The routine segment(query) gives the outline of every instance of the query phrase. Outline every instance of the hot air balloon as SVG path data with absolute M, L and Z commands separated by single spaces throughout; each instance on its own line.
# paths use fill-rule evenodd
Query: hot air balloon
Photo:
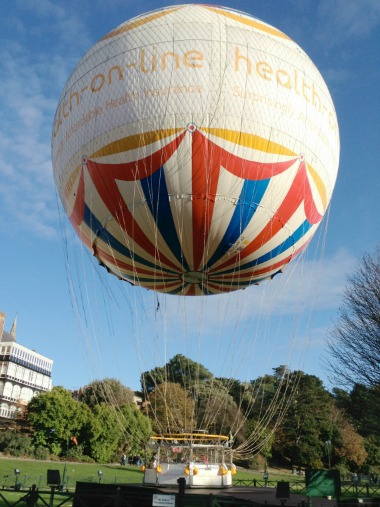
M 160 9 L 137 17 L 122 24 L 93 46 L 74 69 L 63 90 L 55 116 L 52 138 L 52 152 L 55 181 L 67 215 L 80 238 L 109 272 L 124 280 L 159 292 L 182 295 L 210 295 L 242 289 L 272 277 L 283 269 L 309 242 L 322 219 L 330 200 L 337 174 L 339 154 L 339 135 L 335 109 L 326 84 L 315 66 L 301 48 L 281 31 L 242 12 L 210 5 L 180 5 Z
M 308 245 L 328 208 L 337 175 L 339 156 L 339 132 L 334 106 L 325 82 L 305 52 L 285 34 L 269 24 L 232 9 L 200 4 L 172 6 L 147 13 L 121 24 L 92 47 L 75 68 L 64 87 L 55 116 L 52 137 L 52 153 L 55 181 L 65 211 L 82 242 L 109 273 L 151 292 L 116 283 L 106 292 L 118 303 L 109 311 L 107 298 L 97 295 L 97 276 L 79 283 L 78 296 L 73 281 L 69 281 L 76 310 L 86 312 L 83 325 L 98 330 L 92 319 L 99 316 L 100 301 L 107 305 L 105 321 L 108 329 L 100 333 L 101 343 L 97 345 L 95 336 L 86 341 L 93 364 L 98 350 L 117 349 L 117 360 L 139 362 L 140 372 L 154 371 L 154 394 L 141 382 L 149 406 L 154 407 L 158 434 L 150 442 L 156 465 L 144 466 L 144 484 L 176 484 L 178 476 L 185 476 L 188 486 L 230 487 L 234 470 L 233 457 L 250 458 L 265 445 L 284 416 L 298 382 L 297 374 L 291 376 L 284 350 L 287 342 L 291 361 L 303 354 L 310 318 L 302 319 L 305 300 L 296 296 L 294 322 L 276 308 L 274 298 L 256 296 L 270 284 L 256 288 L 254 305 L 249 292 L 234 292 L 275 276 Z M 171 417 L 159 418 L 160 388 L 165 407 L 170 411 L 170 388 L 177 394 L 180 387 L 168 376 L 167 359 L 172 353 L 177 372 L 183 370 L 182 419 L 174 433 L 167 425 Z M 265 406 L 265 378 L 257 372 L 278 347 L 281 351 L 281 370 L 272 400 Z M 115 307 L 120 310 L 124 331 L 130 339 L 111 347 L 113 325 L 108 324 Z M 198 365 L 191 367 L 180 351 L 215 372 L 215 378 L 203 379 Z M 240 402 L 233 405 L 231 395 L 236 378 L 241 379 L 244 371 Z M 285 293 L 287 311 L 291 307 L 289 289 L 280 284 L 275 296 Z M 169 294 L 191 296 L 220 295 L 214 298 L 171 298 Z M 274 327 L 267 321 L 272 309 L 278 319 Z M 179 475 L 167 473 L 176 462 Z M 138 352 L 130 354 L 132 340 Z

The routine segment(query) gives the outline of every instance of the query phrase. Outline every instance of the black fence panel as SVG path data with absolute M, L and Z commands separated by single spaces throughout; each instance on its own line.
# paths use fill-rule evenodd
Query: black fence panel
M 179 505 L 178 500 L 178 493 L 166 493 L 158 489 L 139 486 L 82 483 L 78 482 L 75 493 L 73 503 L 73 507 L 151 507 L 153 503 L 153 494 L 161 495 L 170 494 L 176 496 L 176 505 Z M 257 507 L 257 504 L 247 499 L 236 498 L 230 496 L 207 494 L 185 494 L 185 507 Z
M 73 502 L 73 507 L 152 507 L 152 502 L 153 494 L 161 492 L 153 488 L 150 491 L 145 488 L 125 485 L 105 484 L 97 484 L 82 482 L 77 482 Z

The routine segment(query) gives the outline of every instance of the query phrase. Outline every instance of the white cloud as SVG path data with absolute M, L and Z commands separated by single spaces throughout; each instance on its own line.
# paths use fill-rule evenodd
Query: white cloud
M 0 221 L 3 232 L 29 231 L 35 235 L 51 236 L 57 228 L 56 196 L 54 187 L 51 164 L 51 129 L 55 110 L 61 90 L 74 65 L 94 41 L 90 41 L 80 10 L 68 6 L 63 7 L 49 0 L 41 0 L 40 2 L 31 4 L 15 0 L 5 20 L 0 21 L 0 26 L 5 23 L 2 33 L 4 41 L 0 48 L 0 61 L 2 76 L 2 95 L 0 99 L 1 120 L 0 125 L 0 173 L 4 176 L 0 191 L 0 205 L 2 210 Z
M 118 282 L 104 272 L 104 268 L 99 268 L 103 282 L 107 287 L 108 298 L 112 291 L 116 302 L 123 308 L 134 308 L 131 317 L 138 328 L 145 329 L 144 334 L 151 336 L 153 332 L 151 327 L 163 327 L 176 331 L 171 333 L 172 339 L 176 341 L 176 336 L 192 336 L 196 335 L 213 336 L 229 334 L 243 336 L 257 333 L 264 337 L 269 333 L 274 333 L 273 327 L 280 327 L 276 332 L 281 337 L 281 322 L 286 322 L 286 329 L 294 327 L 294 339 L 302 339 L 313 328 L 313 336 L 320 335 L 328 324 L 321 320 L 320 315 L 337 311 L 342 293 L 346 283 L 346 278 L 355 265 L 355 259 L 344 249 L 327 258 L 321 258 L 315 261 L 301 259 L 292 270 L 289 266 L 288 272 L 278 276 L 272 281 L 263 282 L 260 286 L 253 286 L 243 291 L 232 292 L 226 295 L 202 297 L 188 297 L 166 296 Z
M 374 29 L 380 25 L 380 2 L 377 0 L 333 0 L 321 0 L 318 7 L 318 25 L 320 37 L 330 46 L 339 46 L 344 44 L 351 39 L 365 39 L 369 37 Z

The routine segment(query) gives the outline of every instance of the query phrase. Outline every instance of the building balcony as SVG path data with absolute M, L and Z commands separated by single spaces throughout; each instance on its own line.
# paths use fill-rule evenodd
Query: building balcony
M 0 376 L 1 379 L 8 380 L 18 384 L 22 386 L 27 386 L 35 389 L 41 391 L 46 391 L 50 390 L 50 385 L 46 386 L 39 384 L 35 382 L 31 382 L 8 374 L 6 373 L 1 373 Z
M 3 418 L 10 419 L 14 419 L 20 415 L 20 412 L 16 410 L 12 410 L 4 408 L 0 408 L 0 417 Z

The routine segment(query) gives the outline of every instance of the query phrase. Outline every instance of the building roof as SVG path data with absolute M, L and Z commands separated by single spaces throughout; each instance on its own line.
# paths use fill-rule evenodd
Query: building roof
M 9 342 L 16 342 L 16 339 L 14 335 L 4 330 L 0 338 L 0 342 L 2 343 Z
M 4 328 L 5 314 L 2 312 L 0 312 L 1 323 L 0 328 L 0 342 L 4 343 L 7 342 L 16 342 L 16 333 L 17 319 L 17 315 L 15 318 L 10 332 L 5 331 Z

